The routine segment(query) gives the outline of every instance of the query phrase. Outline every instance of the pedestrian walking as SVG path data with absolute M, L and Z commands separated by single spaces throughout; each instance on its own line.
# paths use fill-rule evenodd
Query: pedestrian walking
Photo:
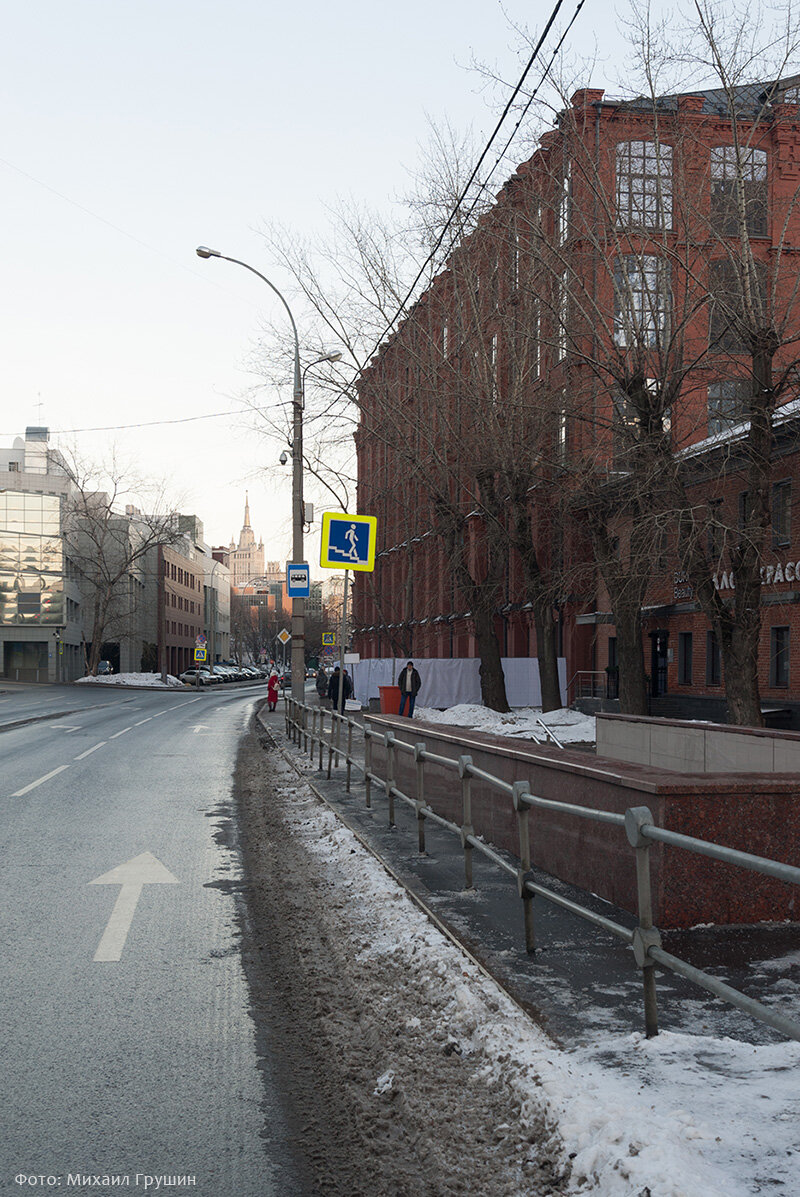
M 338 665 L 334 669 L 329 682 L 327 691 L 328 697 L 331 701 L 331 710 L 339 710 L 340 688 L 342 692 L 341 697 L 341 705 L 343 710 L 346 701 L 352 691 L 352 685 L 345 669 L 342 674 Z
M 401 693 L 399 709 L 399 715 L 404 716 L 406 704 L 408 704 L 408 717 L 412 718 L 417 695 L 421 687 L 421 678 L 411 660 L 401 674 L 398 682 Z
M 322 705 L 327 695 L 329 679 L 323 667 L 319 667 L 315 683 L 320 705 Z
M 267 698 L 269 711 L 272 712 L 276 711 L 279 693 L 279 679 L 277 670 L 273 669 L 269 677 L 268 682 Z

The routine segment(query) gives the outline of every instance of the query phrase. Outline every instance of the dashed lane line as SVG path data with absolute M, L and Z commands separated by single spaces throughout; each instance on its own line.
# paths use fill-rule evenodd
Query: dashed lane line
M 81 760 L 87 757 L 107 743 L 107 741 L 102 741 L 75 757 L 74 760 Z
M 145 723 L 150 721 L 152 718 L 152 716 L 144 719 L 135 723 L 134 726 L 136 727 L 141 726 Z
M 20 797 L 25 795 L 42 784 L 69 768 L 71 766 L 67 765 L 62 765 L 53 770 L 26 786 L 11 795 L 13 797 Z
M 132 725 L 121 730 L 113 735 L 109 737 L 109 740 L 116 738 L 124 734 L 132 729 Z

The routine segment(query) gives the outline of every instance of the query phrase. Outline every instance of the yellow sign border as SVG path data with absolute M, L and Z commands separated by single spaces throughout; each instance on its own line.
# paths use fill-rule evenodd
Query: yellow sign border
M 323 568 L 369 572 L 374 571 L 377 542 L 377 517 L 329 511 L 323 513 L 321 529 L 321 549 L 320 564 Z M 370 527 L 370 552 L 366 562 L 345 562 L 340 559 L 333 561 L 329 559 L 329 547 L 330 525 L 333 519 L 337 521 L 348 520 Z

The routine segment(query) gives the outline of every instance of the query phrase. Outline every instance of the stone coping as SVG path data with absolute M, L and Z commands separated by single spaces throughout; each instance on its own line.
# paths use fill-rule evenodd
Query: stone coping
M 406 733 L 412 743 L 416 730 L 420 734 L 460 748 L 464 751 L 489 749 L 498 756 L 564 772 L 654 795 L 694 796 L 730 793 L 733 787 L 737 793 L 754 794 L 758 793 L 795 794 L 800 790 L 800 773 L 684 773 L 602 757 L 594 757 L 595 764 L 588 764 L 585 752 L 520 744 L 515 738 L 512 745 L 509 738 L 448 724 L 445 731 L 441 725 L 394 716 L 365 714 L 365 722 Z M 635 716 L 611 716 L 617 718 L 697 727 L 697 724 L 647 719 Z M 799 738 L 796 733 L 772 733 Z M 748 729 L 758 734 L 763 729 Z
M 792 741 L 800 741 L 800 732 L 766 728 L 759 728 L 702 721 L 670 719 L 653 716 L 628 715 L 605 712 L 598 712 L 596 718 L 600 720 L 618 722 L 647 724 L 653 726 L 682 728 L 761 737 Z M 775 708 L 780 709 L 777 703 Z

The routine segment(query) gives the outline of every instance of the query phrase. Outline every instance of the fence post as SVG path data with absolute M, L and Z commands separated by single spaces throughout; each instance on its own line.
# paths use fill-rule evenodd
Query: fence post
M 303 752 L 307 754 L 308 748 L 308 716 L 309 712 L 307 707 L 304 703 L 301 708 L 302 710 L 303 745 Z
M 523 903 L 524 926 L 526 951 L 531 954 L 535 952 L 535 931 L 533 901 L 533 895 L 527 890 L 526 885 L 531 869 L 531 856 L 529 826 L 530 809 L 523 796 L 530 794 L 529 782 L 525 781 L 515 781 L 512 786 L 512 797 L 513 807 L 517 815 L 519 842 L 519 850 L 521 866 L 517 873 L 518 891 Z
M 365 724 L 365 804 L 367 808 L 371 808 L 371 786 L 372 750 L 373 736 L 372 729 Z
M 317 723 L 317 708 L 311 708 L 311 727 L 309 751 L 309 755 L 312 762 L 313 762 Z
M 394 808 L 394 792 L 395 778 L 394 774 L 395 766 L 395 747 L 394 749 L 395 738 L 393 732 L 387 732 L 384 736 L 384 743 L 386 748 L 387 760 L 387 767 L 386 790 L 388 801 L 389 827 L 395 827 Z
M 625 828 L 629 842 L 636 852 L 637 889 L 639 925 L 634 931 L 633 948 L 637 965 L 642 971 L 644 994 L 645 1031 L 648 1038 L 658 1035 L 658 1014 L 654 964 L 647 955 L 651 946 L 661 947 L 661 937 L 652 920 L 652 896 L 650 870 L 650 842 L 642 833 L 643 826 L 654 824 L 652 812 L 646 807 L 628 808 L 625 814 Z
M 472 824 L 471 797 L 471 784 L 472 780 L 468 770 L 472 765 L 472 757 L 468 755 L 463 755 L 458 758 L 459 775 L 461 779 L 462 799 L 462 816 L 461 841 L 464 852 L 465 874 L 465 889 L 473 889 L 472 848 L 468 841 L 468 836 L 474 836 L 474 828 Z
M 352 752 L 353 730 L 353 721 L 349 719 L 347 724 L 348 728 L 347 750 L 346 757 L 346 792 L 351 793 L 351 772 Z
M 416 763 L 416 794 L 415 807 L 417 816 L 418 834 L 418 850 L 420 854 L 425 854 L 426 849 L 425 842 L 425 819 L 424 808 L 425 804 L 424 791 L 424 764 L 425 742 L 417 742 L 414 746 L 414 759 Z
M 325 711 L 321 707 L 320 712 L 320 724 L 319 747 L 319 762 L 318 766 L 320 772 L 323 768 L 324 736 Z
M 331 729 L 328 750 L 327 779 L 331 779 L 331 773 L 334 750 L 334 735 L 336 724 L 337 715 L 334 710 L 331 715 Z M 337 767 L 338 765 L 338 752 L 337 754 Z

